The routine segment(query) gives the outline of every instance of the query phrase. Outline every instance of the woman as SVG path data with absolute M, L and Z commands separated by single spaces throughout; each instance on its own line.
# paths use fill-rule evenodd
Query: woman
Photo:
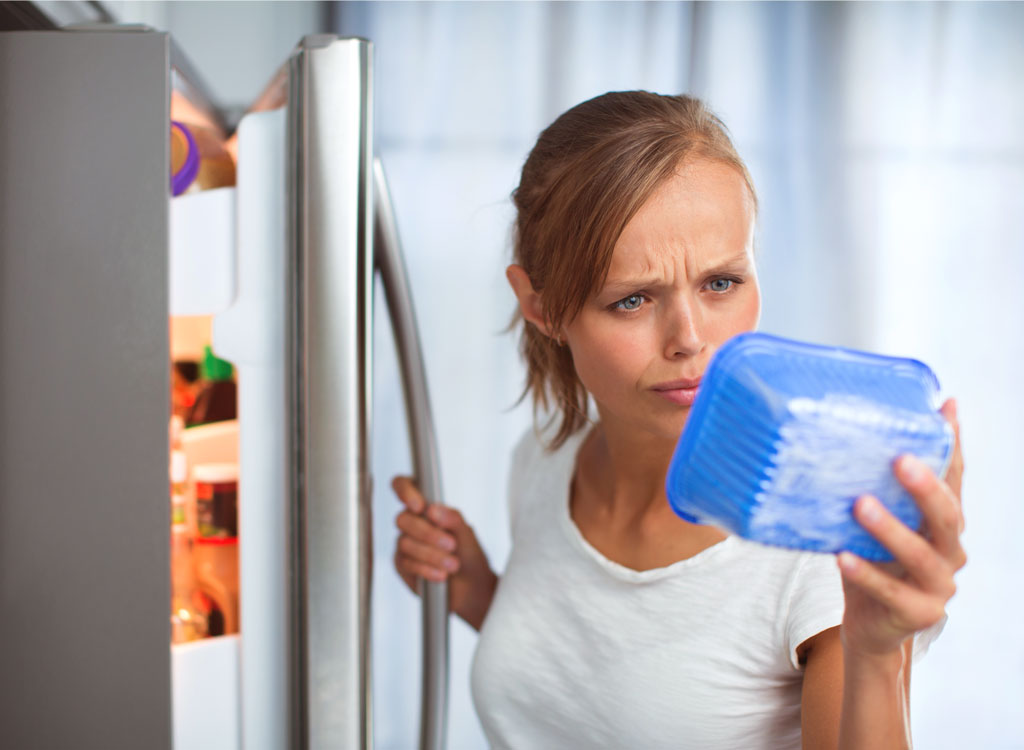
M 498 748 L 909 748 L 908 677 L 915 634 L 941 627 L 955 572 L 963 566 L 959 436 L 950 470 L 942 481 L 912 457 L 900 457 L 893 470 L 925 514 L 924 536 L 902 525 L 871 497 L 858 498 L 854 516 L 894 554 L 897 564 L 874 565 L 845 552 L 836 557 L 761 546 L 676 517 L 667 502 L 663 484 L 670 458 L 711 355 L 731 336 L 757 328 L 760 296 L 753 255 L 756 198 L 750 176 L 721 123 L 698 99 L 619 91 L 598 97 L 568 110 L 543 132 L 523 168 L 516 201 L 515 261 L 506 272 L 519 304 L 517 317 L 535 410 L 554 400 L 562 417 L 556 429 L 529 430 L 515 449 L 509 491 L 513 549 L 500 583 L 469 527 L 455 509 L 427 505 L 409 478 L 397 476 L 392 486 L 407 508 L 397 517 L 396 569 L 414 591 L 416 577 L 449 582 L 451 610 L 481 632 L 472 672 L 473 696 L 488 740 Z M 954 402 L 941 409 L 957 431 Z M 587 417 L 590 396 L 600 417 L 594 424 Z

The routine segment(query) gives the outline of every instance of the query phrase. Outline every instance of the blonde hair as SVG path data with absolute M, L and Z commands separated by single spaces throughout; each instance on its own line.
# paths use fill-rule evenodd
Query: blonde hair
M 520 185 L 511 193 L 517 213 L 513 236 L 513 261 L 524 269 L 534 289 L 541 295 L 545 319 L 553 332 L 576 317 L 588 298 L 605 283 L 615 244 L 629 220 L 684 160 L 700 157 L 730 165 L 741 172 L 756 206 L 756 195 L 749 172 L 733 146 L 724 124 L 702 101 L 686 95 L 668 96 L 642 91 L 609 92 L 570 108 L 541 133 L 522 169 Z M 535 429 L 539 409 L 547 411 L 553 401 L 561 412 L 561 425 L 546 449 L 553 451 L 588 423 L 589 395 L 577 375 L 569 348 L 525 321 L 518 306 L 505 332 L 521 327 L 519 347 L 528 368 L 525 387 L 516 404 L 532 393 Z M 558 417 L 554 413 L 544 430 Z

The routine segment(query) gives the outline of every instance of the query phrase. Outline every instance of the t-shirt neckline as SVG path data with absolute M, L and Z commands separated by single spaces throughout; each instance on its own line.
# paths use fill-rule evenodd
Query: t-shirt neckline
M 562 453 L 564 458 L 556 487 L 561 490 L 561 498 L 558 507 L 559 524 L 571 546 L 615 578 L 632 583 L 647 583 L 671 576 L 680 571 L 706 564 L 712 560 L 731 553 L 735 546 L 735 536 L 730 534 L 723 540 L 712 545 L 689 557 L 661 567 L 644 570 L 636 570 L 609 559 L 587 541 L 571 516 L 571 499 L 572 483 L 582 446 L 593 427 L 577 432 L 569 438 L 570 443 Z

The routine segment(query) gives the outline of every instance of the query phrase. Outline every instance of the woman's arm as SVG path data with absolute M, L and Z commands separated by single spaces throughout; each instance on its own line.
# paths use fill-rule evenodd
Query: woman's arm
M 803 750 L 833 750 L 840 746 L 841 722 L 844 718 L 850 727 L 844 733 L 844 738 L 851 747 L 868 747 L 895 748 L 910 747 L 909 700 L 909 686 L 912 639 L 908 639 L 899 653 L 901 658 L 872 671 L 869 664 L 855 662 L 852 670 L 844 670 L 844 658 L 839 626 L 818 634 L 804 643 L 797 651 L 806 657 L 802 697 L 801 722 Z M 856 736 L 858 727 L 876 727 L 896 732 L 888 738 L 883 735 L 863 737 Z
M 963 463 L 954 401 L 945 402 L 942 411 L 957 435 L 952 460 L 944 482 L 913 457 L 902 457 L 893 468 L 898 479 L 915 500 L 923 515 L 923 533 L 912 532 L 875 499 L 867 496 L 858 499 L 853 513 L 859 522 L 894 555 L 895 563 L 874 564 L 846 552 L 839 555 L 846 604 L 841 630 L 828 630 L 807 641 L 804 704 L 805 748 L 910 748 L 909 679 L 914 634 L 938 623 L 944 617 L 946 604 L 956 591 L 953 576 L 967 562 L 960 540 L 964 525 L 960 497 Z
M 909 673 L 911 666 L 912 638 L 904 647 L 892 653 L 879 656 L 854 658 L 845 668 L 839 748 L 859 748 L 872 747 L 908 750 L 912 747 L 909 708 Z

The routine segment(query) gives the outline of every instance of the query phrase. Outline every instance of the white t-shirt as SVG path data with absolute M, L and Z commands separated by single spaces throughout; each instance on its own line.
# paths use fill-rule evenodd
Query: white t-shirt
M 607 559 L 586 541 L 569 515 L 569 491 L 578 452 L 587 430 L 576 433 L 554 454 L 547 454 L 531 428 L 515 447 L 509 483 L 513 549 L 481 631 L 471 670 L 472 695 L 487 738 L 495 749 L 626 748 L 708 748 L 745 750 L 799 748 L 802 672 L 795 649 L 810 637 L 841 622 L 844 604 L 841 583 L 834 556 L 766 547 L 731 536 L 692 557 L 662 568 L 637 572 Z

